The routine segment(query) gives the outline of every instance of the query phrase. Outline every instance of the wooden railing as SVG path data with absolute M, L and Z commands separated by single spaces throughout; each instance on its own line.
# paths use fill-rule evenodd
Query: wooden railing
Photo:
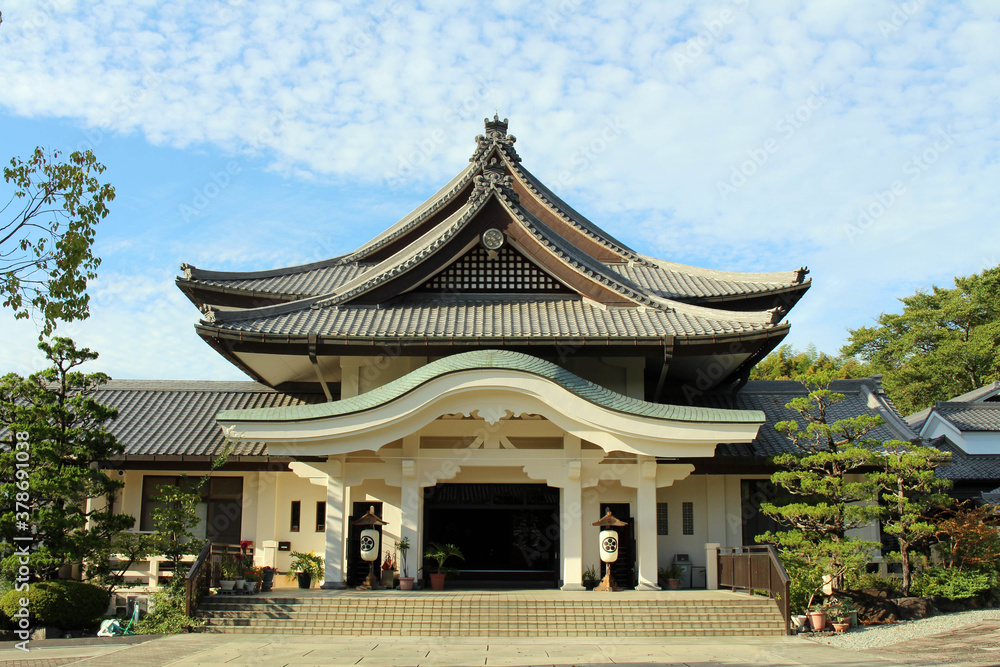
M 745 590 L 750 593 L 765 593 L 775 600 L 784 619 L 786 634 L 791 634 L 790 611 L 790 579 L 779 559 L 775 548 L 771 545 L 756 545 L 741 547 L 722 547 L 718 549 L 718 578 L 719 588 L 730 588 L 734 591 Z
M 190 617 L 195 611 L 202 596 L 208 592 L 209 588 L 219 584 L 219 561 L 224 557 L 237 557 L 242 553 L 239 544 L 229 544 L 206 542 L 201 552 L 187 573 L 185 583 L 185 614 Z M 252 555 L 254 548 L 248 547 L 248 553 Z

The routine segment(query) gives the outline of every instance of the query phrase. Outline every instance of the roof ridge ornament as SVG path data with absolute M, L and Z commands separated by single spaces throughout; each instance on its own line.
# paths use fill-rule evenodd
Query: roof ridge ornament
M 478 145 L 469 162 L 485 163 L 486 158 L 494 147 L 498 149 L 514 162 L 521 162 L 520 158 L 513 146 L 516 141 L 516 136 L 507 134 L 508 124 L 508 118 L 500 120 L 497 113 L 492 120 L 485 118 L 484 122 L 486 135 L 477 135 L 475 139 Z
M 477 203 L 486 198 L 491 191 L 495 192 L 501 197 L 513 203 L 519 203 L 519 196 L 514 190 L 513 178 L 506 172 L 503 166 L 496 158 L 492 158 L 489 163 L 482 166 L 482 173 L 476 175 L 474 179 L 474 189 L 469 198 L 470 203 Z

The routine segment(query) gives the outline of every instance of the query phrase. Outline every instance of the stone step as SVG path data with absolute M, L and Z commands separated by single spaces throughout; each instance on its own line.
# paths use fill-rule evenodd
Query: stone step
M 207 623 L 199 631 L 241 633 L 418 636 L 536 636 L 543 637 L 576 636 L 662 637 L 679 636 L 752 636 L 784 634 L 784 623 L 773 600 L 760 597 L 721 599 L 613 599 L 605 596 L 592 599 L 514 599 L 510 598 L 437 596 L 424 594 L 420 596 L 390 595 L 280 598 L 266 597 L 211 597 L 203 601 L 197 615 Z

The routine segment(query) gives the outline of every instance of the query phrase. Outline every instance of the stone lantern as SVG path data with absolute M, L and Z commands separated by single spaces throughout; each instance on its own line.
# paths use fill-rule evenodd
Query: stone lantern
M 374 573 L 375 562 L 380 561 L 380 535 L 376 527 L 388 524 L 374 513 L 374 506 L 370 506 L 369 511 L 362 517 L 352 522 L 352 525 L 362 527 L 359 542 L 360 551 L 362 559 L 369 563 L 369 573 L 363 584 L 358 586 L 357 590 L 379 590 L 383 588 L 379 576 Z
M 591 524 L 601 528 L 599 537 L 600 543 L 600 557 L 605 566 L 605 575 L 601 582 L 594 590 L 601 591 L 620 591 L 611 574 L 610 565 L 617 561 L 619 540 L 617 531 L 612 528 L 629 525 L 615 517 L 607 507 L 604 516 L 598 521 Z

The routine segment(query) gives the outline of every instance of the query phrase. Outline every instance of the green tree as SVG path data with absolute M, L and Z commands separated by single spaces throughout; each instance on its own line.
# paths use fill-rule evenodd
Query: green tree
M 817 351 L 814 345 L 810 344 L 805 351 L 799 351 L 786 344 L 771 353 L 753 368 L 750 375 L 751 380 L 792 380 L 813 378 L 825 374 L 838 379 L 868 377 L 872 374 L 867 366 L 850 357 L 833 357 L 825 353 Z
M 902 567 L 902 596 L 909 596 L 913 581 L 912 552 L 920 544 L 925 542 L 936 533 L 937 527 L 931 516 L 936 509 L 947 506 L 952 501 L 943 491 L 951 487 L 950 480 L 938 478 L 935 473 L 936 468 L 945 463 L 950 455 L 921 444 L 894 440 L 884 442 L 881 449 L 882 458 L 881 469 L 868 475 L 880 484 L 884 523 L 883 532 L 896 536 L 899 543 L 899 556 Z
M 881 314 L 877 326 L 851 330 L 848 344 L 842 348 L 842 354 L 855 356 L 867 362 L 875 372 L 883 375 L 884 387 L 903 414 L 915 412 L 942 400 L 970 391 L 1000 378 L 1000 266 L 970 276 L 955 278 L 955 288 L 932 288 L 901 299 L 903 307 L 902 313 Z
M 199 553 L 204 545 L 203 540 L 197 539 L 193 531 L 201 521 L 196 511 L 202 499 L 202 490 L 208 479 L 207 475 L 194 479 L 181 475 L 180 484 L 159 486 L 159 495 L 154 498 L 158 506 L 153 512 L 154 534 L 154 549 L 168 559 L 173 565 L 174 575 L 171 580 L 172 587 L 180 588 L 183 578 L 184 572 L 181 562 L 186 555 Z
M 85 348 L 80 350 L 69 338 L 57 338 L 39 344 L 52 366 L 25 379 L 11 373 L 0 379 L 0 423 L 7 428 L 6 442 L 0 457 L 0 493 L 11 500 L 24 493 L 27 516 L 17 514 L 20 508 L 12 502 L 5 503 L 0 521 L 0 548 L 3 556 L 2 569 L 8 576 L 17 569 L 17 558 L 13 556 L 14 535 L 22 536 L 30 528 L 34 541 L 29 565 L 38 579 L 53 578 L 62 564 L 86 560 L 101 549 L 116 533 L 134 526 L 134 517 L 114 512 L 112 498 L 123 483 L 106 475 L 100 467 L 103 462 L 121 453 L 124 448 L 107 429 L 107 424 L 117 416 L 117 410 L 104 406 L 93 398 L 92 392 L 110 379 L 103 373 L 86 374 L 75 369 L 99 355 Z M 26 434 L 28 468 L 18 468 L 17 433 Z M 17 486 L 22 481 L 27 482 L 27 492 Z
M 41 337 L 50 335 L 58 322 L 85 319 L 89 314 L 89 296 L 86 292 L 88 281 L 94 279 L 101 260 L 92 253 L 97 223 L 109 214 L 108 203 L 115 198 L 115 189 L 108 183 L 101 184 L 98 178 L 105 170 L 91 151 L 75 151 L 64 160 L 58 151 L 47 152 L 37 147 L 28 159 L 12 158 L 9 166 L 4 168 L 4 179 L 14 190 L 0 212 L 0 294 L 4 306 L 13 309 L 16 319 L 26 319 L 34 312 L 41 317 Z
M 877 463 L 877 441 L 867 437 L 881 422 L 877 416 L 862 415 L 830 422 L 827 415 L 831 407 L 846 398 L 823 387 L 831 380 L 829 373 L 818 375 L 810 393 L 794 399 L 785 406 L 799 415 L 805 426 L 796 420 L 781 421 L 774 427 L 791 440 L 797 451 L 775 456 L 772 462 L 780 469 L 771 476 L 771 482 L 803 500 L 779 506 L 772 503 L 761 503 L 761 511 L 789 529 L 759 536 L 758 541 L 776 543 L 784 552 L 795 554 L 803 568 L 822 568 L 839 588 L 846 572 L 863 564 L 878 547 L 877 543 L 850 538 L 847 532 L 877 520 L 880 510 L 876 502 L 878 489 L 877 481 L 861 474 Z

